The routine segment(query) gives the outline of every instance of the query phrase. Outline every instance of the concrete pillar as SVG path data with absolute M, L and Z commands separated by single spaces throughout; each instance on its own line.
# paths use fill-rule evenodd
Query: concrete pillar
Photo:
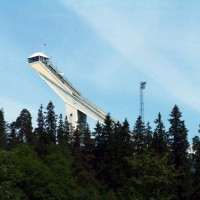
M 68 104 L 66 104 L 66 113 L 68 121 L 72 126 L 72 127 L 76 128 L 77 124 L 77 119 L 78 121 L 77 116 L 77 109 Z
M 84 125 L 85 127 L 87 122 L 87 118 L 86 114 L 85 114 L 82 112 L 78 110 L 72 106 L 68 104 L 66 104 L 66 113 L 68 121 L 72 126 L 72 127 L 76 128 L 78 124 L 83 127 Z

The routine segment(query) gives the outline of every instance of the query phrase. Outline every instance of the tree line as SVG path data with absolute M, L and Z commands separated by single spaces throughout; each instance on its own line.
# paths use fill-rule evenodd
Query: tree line
M 38 110 L 37 127 L 33 128 L 31 114 L 27 109 L 23 109 L 15 121 L 9 124 L 5 121 L 3 108 L 0 111 L 0 199 L 27 200 L 43 199 L 48 200 L 136 200 L 195 200 L 200 199 L 200 139 L 198 135 L 193 138 L 193 147 L 196 154 L 189 155 L 187 150 L 189 146 L 187 137 L 188 131 L 182 118 L 182 114 L 177 105 L 174 106 L 169 116 L 170 127 L 166 131 L 160 112 L 155 120 L 155 128 L 153 131 L 149 122 L 145 125 L 140 116 L 137 118 L 132 131 L 126 118 L 123 123 L 117 122 L 113 122 L 109 114 L 105 118 L 104 124 L 97 123 L 94 131 L 91 131 L 88 125 L 73 127 L 68 123 L 67 118 L 63 118 L 62 113 L 58 116 L 55 112 L 53 103 L 50 102 L 44 110 L 42 104 Z

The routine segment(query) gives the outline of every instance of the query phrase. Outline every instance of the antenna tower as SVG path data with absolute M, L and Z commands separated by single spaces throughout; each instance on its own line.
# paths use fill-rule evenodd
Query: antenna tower
M 144 101 L 143 90 L 145 89 L 146 83 L 147 82 L 140 82 L 140 115 L 142 119 L 143 123 L 144 121 Z

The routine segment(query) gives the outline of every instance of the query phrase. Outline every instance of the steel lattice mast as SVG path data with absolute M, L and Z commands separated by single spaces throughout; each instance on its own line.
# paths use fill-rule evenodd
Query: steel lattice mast
M 142 119 L 143 123 L 144 121 L 144 99 L 143 90 L 145 89 L 146 83 L 147 82 L 140 82 L 140 115 Z

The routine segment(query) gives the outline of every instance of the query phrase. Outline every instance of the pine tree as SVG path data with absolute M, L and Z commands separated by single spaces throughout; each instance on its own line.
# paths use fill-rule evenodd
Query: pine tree
M 57 132 L 57 141 L 59 145 L 62 145 L 64 141 L 64 124 L 62 116 L 62 114 L 60 114 L 59 117 L 58 125 Z
M 92 138 L 91 137 L 91 133 L 88 125 L 87 124 L 83 132 L 83 143 L 80 147 L 80 151 L 75 153 L 75 160 L 74 167 L 76 171 L 75 175 L 76 173 L 77 180 L 79 184 L 84 186 L 84 187 L 88 185 L 97 185 L 97 183 L 94 177 L 95 177 L 94 164 L 94 142 Z
M 99 120 L 96 124 L 96 127 L 94 128 L 95 132 L 94 130 L 93 135 L 95 138 L 95 147 L 98 151 L 99 148 L 100 150 L 103 142 L 102 139 L 103 139 L 102 136 L 102 126 L 99 122 Z
M 79 126 L 77 126 L 74 132 L 72 142 L 72 149 L 73 155 L 78 154 L 80 153 L 81 141 L 82 140 L 81 136 L 82 134 Z
M 161 114 L 159 112 L 158 117 L 155 121 L 156 127 L 154 131 L 152 142 L 152 148 L 157 154 L 161 154 L 162 155 L 168 151 L 168 138 L 167 134 L 165 130 L 165 127 L 163 123 L 161 118 Z
M 146 127 L 146 145 L 150 150 L 151 147 L 153 135 L 152 137 L 152 129 L 149 122 L 147 122 Z
M 57 131 L 57 140 L 58 144 L 66 148 L 67 146 L 68 148 L 71 144 L 70 143 L 72 142 L 73 134 L 73 130 L 70 124 L 68 123 L 67 116 L 66 116 L 64 121 L 63 122 L 62 114 L 60 114 L 59 119 Z
M 34 144 L 35 140 L 34 133 L 32 131 L 32 118 L 30 113 L 27 109 L 23 109 L 20 114 L 18 118 L 16 119 L 16 123 L 15 125 L 17 129 L 17 136 L 20 144 L 21 143 Z
M 105 151 L 104 158 L 104 165 L 102 169 L 102 176 L 105 181 L 105 183 L 108 183 L 108 186 L 111 187 L 112 187 L 112 171 L 112 166 L 114 163 L 115 156 L 113 155 L 115 154 L 114 149 L 114 124 L 109 114 L 108 114 L 105 119 L 102 131 L 102 133 L 104 140 L 104 153 Z
M 112 150 L 111 155 L 112 153 L 111 161 L 110 178 L 111 176 L 110 183 L 110 187 L 113 187 L 111 188 L 116 189 L 120 187 L 121 177 L 122 179 L 123 158 L 126 153 L 125 146 L 125 142 L 126 140 L 125 135 L 122 130 L 122 126 L 118 121 L 114 126 L 112 136 Z
M 127 158 L 131 156 L 133 152 L 133 146 L 131 140 L 131 133 L 129 129 L 129 124 L 126 118 L 122 125 L 118 122 L 119 123 L 115 124 L 113 133 L 114 143 L 113 141 L 114 148 L 113 150 L 114 154 L 111 171 L 112 183 L 112 188 L 115 190 L 117 190 L 123 187 L 126 183 L 128 179 L 129 175 L 130 169 L 129 165 L 127 161 Z
M 171 118 L 169 119 L 170 125 L 169 132 L 171 143 L 171 150 L 173 155 L 174 165 L 175 163 L 175 168 L 178 169 L 188 165 L 187 152 L 189 145 L 187 138 L 187 134 L 188 130 L 186 129 L 184 121 L 181 120 L 182 114 L 179 110 L 178 106 L 176 105 L 175 105 L 170 115 Z
M 126 118 L 121 127 L 122 146 L 123 144 L 122 148 L 123 150 L 122 158 L 126 157 L 130 157 L 128 156 L 132 155 L 133 151 L 133 148 L 131 138 L 131 134 L 129 124 Z
M 199 136 L 195 136 L 193 139 L 193 149 L 195 152 L 194 157 L 194 161 L 193 159 L 195 171 L 193 179 L 193 187 L 192 198 L 190 199 L 195 200 L 199 200 L 200 198 L 200 140 Z M 200 124 L 199 127 L 198 133 L 200 134 Z
M 45 127 L 45 123 L 44 119 L 45 119 L 43 111 L 43 106 L 41 105 L 38 111 L 37 126 L 37 128 L 35 130 L 36 135 L 39 139 L 39 142 L 43 144 L 46 143 L 46 136 Z
M 106 185 L 104 186 L 110 187 L 112 183 L 111 172 L 112 165 L 114 161 L 114 150 L 113 152 L 114 146 L 114 135 L 113 137 L 114 131 L 114 124 L 109 114 L 108 114 L 105 119 L 104 124 L 101 126 L 98 122 L 95 130 L 95 136 L 96 134 L 95 141 L 95 149 L 96 163 L 97 163 L 96 167 L 97 173 L 97 177 L 98 181 L 102 182 Z
M 73 161 L 72 166 L 74 170 L 74 175 L 76 178 L 78 184 L 80 185 L 82 183 L 80 179 L 81 179 L 80 176 L 79 172 L 82 171 L 82 162 L 81 158 L 82 160 L 81 149 L 81 132 L 79 126 L 77 126 L 75 130 L 73 135 L 72 150 L 72 154 L 74 158 L 74 163 Z
M 53 103 L 50 101 L 47 106 L 45 114 L 45 129 L 47 136 L 46 140 L 47 144 L 56 144 L 56 136 L 57 120 L 57 115 L 55 114 L 54 107 Z
M 104 157 L 104 152 L 105 154 L 104 149 L 105 151 L 104 139 L 102 133 L 102 128 L 103 130 L 101 123 L 100 125 L 99 120 L 96 124 L 96 127 L 93 129 L 95 130 L 92 134 L 94 138 L 94 152 L 95 158 L 94 167 L 97 173 L 99 174 L 99 163 L 101 163 L 103 161 Z
M 73 128 L 68 121 L 67 117 L 66 115 L 64 122 L 64 127 L 63 142 L 63 146 L 69 147 L 71 146 L 74 130 Z
M 83 133 L 83 147 L 85 154 L 87 154 L 90 156 L 88 157 L 93 157 L 94 151 L 94 141 L 91 137 L 91 132 L 89 126 L 90 125 L 86 125 L 86 127 Z M 92 158 L 88 159 L 91 160 L 91 159 Z
M 4 114 L 3 109 L 0 109 L 0 149 L 5 149 L 7 142 L 7 138 L 6 127 L 7 127 L 6 123 L 4 119 Z
M 115 165 L 121 165 L 121 169 L 119 170 L 122 170 L 124 164 L 125 158 L 126 158 L 132 155 L 133 151 L 133 147 L 131 139 L 131 133 L 129 129 L 129 124 L 127 120 L 126 118 L 122 125 L 118 122 L 116 125 L 115 123 L 113 136 L 114 140 L 114 149 L 115 155 L 114 153 L 115 159 L 114 157 L 115 163 Z
M 133 131 L 133 139 L 134 143 L 133 141 L 135 148 L 135 150 L 139 153 L 143 152 L 143 151 L 146 147 L 145 140 L 146 142 L 146 131 L 144 123 L 142 120 L 141 116 L 139 116 L 136 121 L 135 124 Z
M 169 134 L 171 142 L 171 146 L 172 162 L 177 172 L 177 175 L 174 187 L 176 187 L 178 200 L 179 199 L 189 199 L 188 196 L 188 192 L 186 191 L 190 191 L 189 170 L 190 170 L 189 165 L 189 161 L 187 155 L 187 150 L 189 146 L 189 144 L 187 140 L 187 132 L 188 132 L 185 126 L 185 124 L 183 120 L 181 120 L 182 114 L 179 109 L 177 105 L 175 105 L 171 112 L 169 121 L 170 123 Z

